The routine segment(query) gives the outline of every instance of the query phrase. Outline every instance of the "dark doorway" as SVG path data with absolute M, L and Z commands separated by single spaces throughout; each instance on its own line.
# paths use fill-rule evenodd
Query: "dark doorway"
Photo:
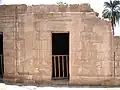
M 2 79 L 4 71 L 4 67 L 3 54 L 3 33 L 0 32 L 0 76 Z
M 52 78 L 55 79 L 69 79 L 69 33 L 52 33 Z

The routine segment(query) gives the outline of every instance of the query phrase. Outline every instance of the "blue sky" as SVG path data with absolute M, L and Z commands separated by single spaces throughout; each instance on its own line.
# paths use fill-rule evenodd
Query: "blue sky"
M 60 1 L 67 2 L 69 4 L 74 4 L 89 3 L 90 4 L 92 8 L 100 14 L 100 18 L 101 17 L 102 9 L 103 11 L 103 6 L 105 1 L 110 1 L 108 0 L 2 0 L 1 3 L 2 4 L 25 4 L 29 5 L 36 4 L 56 4 L 56 2 Z M 117 25 L 115 28 L 115 34 L 116 36 L 120 36 L 120 25 Z

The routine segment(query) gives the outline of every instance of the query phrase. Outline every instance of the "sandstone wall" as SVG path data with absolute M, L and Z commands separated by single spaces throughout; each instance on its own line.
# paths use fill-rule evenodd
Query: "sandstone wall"
M 33 5 L 35 6 L 17 5 L 19 6 L 13 5 L 7 6 L 5 5 L 0 7 L 0 30 L 3 31 L 4 35 L 4 58 L 5 68 L 4 79 L 7 80 L 13 80 L 16 82 L 29 82 L 33 83 L 44 82 L 51 82 L 52 68 L 52 50 L 51 46 L 52 42 L 51 38 L 52 32 L 69 32 L 70 34 L 70 52 L 69 63 L 70 79 L 68 83 L 73 84 L 89 84 L 93 83 L 94 85 L 100 83 L 98 84 L 102 84 L 101 80 L 103 81 L 107 79 L 113 75 L 112 62 L 113 58 L 112 57 L 112 34 L 109 22 L 102 20 L 95 16 L 96 14 L 90 10 L 89 11 L 89 6 L 85 4 L 86 5 L 76 5 L 66 6 L 48 5 L 50 6 L 44 5 Z
M 17 54 L 16 39 L 17 39 L 16 34 L 16 19 L 15 8 L 10 6 L 9 5 L 7 9 L 4 8 L 6 7 L 1 7 L 0 10 L 0 31 L 3 32 L 3 42 L 4 46 L 3 44 L 4 54 L 4 73 L 5 71 L 4 76 L 5 76 L 9 74 L 10 75 L 15 75 L 16 71 L 16 61 L 17 57 L 16 53 Z M 11 78 L 12 80 L 12 77 Z
M 120 76 L 120 37 L 119 36 L 115 36 L 114 39 L 114 43 L 115 55 L 114 60 L 115 58 L 115 76 L 118 77 Z

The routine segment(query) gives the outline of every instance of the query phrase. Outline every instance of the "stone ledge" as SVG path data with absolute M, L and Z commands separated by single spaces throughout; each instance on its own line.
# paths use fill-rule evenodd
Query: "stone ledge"
M 77 4 L 63 5 L 59 5 L 55 4 L 51 5 L 46 5 L 42 4 L 38 5 L 34 5 L 28 6 L 24 4 L 20 4 L 16 5 L 18 4 L 13 5 L 15 4 L 11 5 L 1 5 L 0 9 L 0 13 L 3 14 L 1 13 L 6 11 L 10 13 L 15 13 L 17 10 L 17 13 L 21 14 L 27 12 L 25 11 L 32 12 L 44 12 L 42 13 L 49 12 L 93 12 L 93 11 L 88 3 L 84 3 L 86 4 Z M 13 12 L 10 12 L 11 11 Z
M 20 80 L 16 79 L 7 79 L 6 78 L 5 83 L 14 84 L 31 85 L 29 84 L 40 86 L 103 86 L 107 87 L 118 86 L 120 85 L 120 79 L 116 79 L 110 78 L 112 79 L 101 80 L 94 82 L 95 81 L 91 82 L 83 82 L 85 81 L 81 82 L 68 82 L 70 81 L 66 82 L 60 81 L 54 82 L 56 81 L 52 82 L 54 81 L 41 81 L 27 80 L 22 80 L 18 79 Z
M 10 75 L 8 79 L 8 77 L 4 78 L 5 81 L 11 83 L 15 83 L 15 84 L 19 83 L 24 84 L 28 84 L 43 85 L 61 85 L 74 86 L 78 85 L 79 86 L 116 86 L 120 85 L 120 77 L 114 78 L 113 76 L 109 77 L 91 77 L 93 78 L 89 77 L 82 77 L 79 79 L 75 78 L 77 79 L 73 78 L 75 79 L 65 80 L 50 80 L 52 79 L 48 80 L 38 80 L 30 79 L 22 78 L 18 77 L 20 78 L 14 77 L 13 79 L 13 75 L 11 79 Z

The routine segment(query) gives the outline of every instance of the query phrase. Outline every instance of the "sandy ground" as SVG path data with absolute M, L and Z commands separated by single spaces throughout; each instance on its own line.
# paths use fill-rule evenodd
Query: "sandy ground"
M 4 83 L 0 83 L 0 90 L 39 90 L 43 89 L 46 90 L 50 90 L 50 89 L 54 90 L 58 89 L 56 90 L 62 90 L 60 89 L 65 90 L 69 89 L 74 90 L 120 90 L 120 88 L 85 88 L 81 87 L 77 88 L 78 87 L 74 88 L 76 87 L 72 88 L 73 87 L 69 88 L 71 87 L 44 87 L 30 86 L 25 86 L 11 85 L 7 85 Z

